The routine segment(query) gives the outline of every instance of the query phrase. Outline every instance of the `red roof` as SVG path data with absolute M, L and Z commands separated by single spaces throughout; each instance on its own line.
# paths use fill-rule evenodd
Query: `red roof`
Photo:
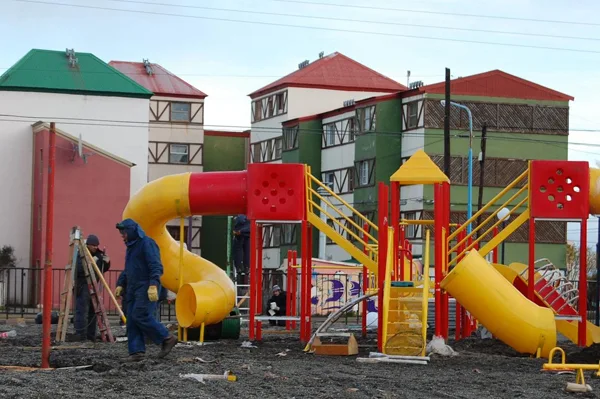
M 510 98 L 531 100 L 554 101 L 564 101 L 575 100 L 573 97 L 499 70 L 493 70 L 491 71 L 451 80 L 451 95 L 477 96 Z M 442 82 L 424 86 L 418 89 L 422 93 L 445 94 L 445 83 Z
M 193 86 L 173 74 L 158 64 L 151 63 L 153 74 L 149 75 L 146 70 L 144 64 L 140 62 L 112 61 L 108 63 L 110 65 L 152 92 L 156 95 L 160 95 L 174 97 L 193 98 L 204 99 L 207 95 Z
M 318 88 L 334 90 L 382 92 L 396 92 L 408 89 L 401 84 L 357 62 L 338 52 L 334 53 L 317 60 L 303 68 L 296 71 L 248 95 L 252 98 L 286 87 L 295 87 Z

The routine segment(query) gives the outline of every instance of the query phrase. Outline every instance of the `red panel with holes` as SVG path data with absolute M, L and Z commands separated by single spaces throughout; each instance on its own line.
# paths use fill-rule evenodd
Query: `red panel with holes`
M 536 160 L 531 162 L 530 181 L 530 202 L 531 216 L 537 218 L 576 219 L 587 219 L 589 212 L 589 162 L 573 161 L 558 161 Z
M 305 219 L 305 166 L 301 164 L 272 164 L 257 163 L 248 165 L 248 219 L 259 220 L 296 221 Z

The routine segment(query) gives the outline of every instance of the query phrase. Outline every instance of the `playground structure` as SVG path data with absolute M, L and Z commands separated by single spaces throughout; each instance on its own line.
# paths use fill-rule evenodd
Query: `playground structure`
M 457 302 L 456 339 L 470 335 L 477 321 L 498 338 L 519 352 L 547 356 L 555 345 L 557 329 L 582 347 L 600 341 L 600 329 L 586 321 L 586 269 L 581 268 L 579 287 L 547 275 L 553 266 L 547 263 L 536 271 L 535 245 L 535 220 L 580 221 L 582 242 L 586 242 L 586 222 L 588 215 L 600 212 L 600 170 L 590 169 L 587 162 L 552 161 L 530 161 L 528 169 L 462 225 L 450 224 L 450 184 L 448 178 L 423 151 L 418 151 L 390 177 L 390 185 L 379 183 L 378 222 L 373 223 L 311 174 L 308 166 L 301 164 L 250 164 L 247 171 L 195 173 L 168 176 L 149 183 L 130 199 L 122 217 L 134 219 L 159 246 L 164 267 L 163 285 L 177 294 L 176 309 L 178 322 L 182 328 L 195 328 L 217 323 L 227 317 L 235 306 L 236 295 L 233 283 L 225 271 L 212 263 L 188 251 L 171 237 L 164 226 L 169 220 L 195 215 L 218 215 L 247 214 L 251 224 L 251 249 L 249 296 L 249 339 L 262 339 L 262 322 L 271 319 L 286 320 L 288 330 L 299 326 L 301 342 L 311 341 L 311 288 L 313 227 L 321 231 L 363 265 L 362 298 L 377 293 L 379 351 L 393 355 L 423 355 L 426 342 L 427 320 L 427 303 L 432 291 L 429 286 L 430 229 L 426 231 L 423 271 L 413 270 L 412 248 L 404 236 L 404 227 L 414 223 L 433 229 L 435 321 L 435 335 L 448 339 L 448 310 L 450 294 Z M 295 223 L 301 226 L 300 265 L 295 251 L 291 262 L 294 278 L 288 287 L 288 293 L 298 291 L 298 297 L 289 298 L 287 316 L 263 316 L 262 291 L 262 225 L 266 223 Z M 434 220 L 400 220 L 400 187 L 415 184 L 434 185 Z M 529 264 L 498 265 L 496 247 L 526 221 L 530 224 Z M 498 211 L 507 206 L 512 207 L 507 217 L 517 214 L 507 226 L 499 231 Z M 475 225 L 484 212 L 494 210 L 491 215 Z M 490 263 L 483 257 L 493 252 L 494 261 Z M 583 247 L 580 261 L 585 265 L 585 251 Z M 363 305 L 363 329 L 367 319 Z

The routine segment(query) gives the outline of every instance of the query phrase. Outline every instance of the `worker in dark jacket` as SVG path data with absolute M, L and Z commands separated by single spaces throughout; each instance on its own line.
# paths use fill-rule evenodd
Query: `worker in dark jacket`
M 271 316 L 286 316 L 286 292 L 282 291 L 279 285 L 274 285 L 272 289 L 273 296 L 267 301 L 267 313 Z M 285 320 L 269 320 L 270 325 L 286 326 Z
M 140 226 L 130 218 L 116 224 L 127 247 L 126 254 L 125 270 L 126 288 L 125 292 L 127 307 L 127 332 L 130 360 L 135 361 L 143 360 L 145 353 L 145 343 L 144 336 L 162 347 L 159 357 L 164 358 L 177 343 L 177 338 L 171 334 L 167 329 L 154 318 L 155 303 L 159 300 L 160 284 L 160 278 L 163 273 L 163 267 L 160 258 L 160 251 L 154 240 L 146 235 Z M 123 292 L 123 287 L 118 286 L 117 291 Z
M 233 230 L 234 238 L 233 242 L 234 260 L 234 265 L 236 269 L 239 284 L 245 284 L 250 265 L 250 222 L 244 214 L 240 214 L 235 217 Z
M 90 295 L 83 265 L 84 254 L 80 253 L 77 260 L 76 272 L 75 295 L 75 305 L 74 326 L 78 340 L 87 340 L 95 341 L 97 329 L 97 319 Z M 104 252 L 99 249 L 99 238 L 95 235 L 89 235 L 86 241 L 86 245 L 100 271 L 104 273 L 110 269 L 110 259 Z M 99 278 L 96 274 L 96 279 L 98 282 Z

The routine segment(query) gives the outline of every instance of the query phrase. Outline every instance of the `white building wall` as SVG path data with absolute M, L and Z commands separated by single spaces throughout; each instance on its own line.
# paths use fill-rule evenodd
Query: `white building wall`
M 357 101 L 368 98 L 381 95 L 390 94 L 385 92 L 351 91 L 291 87 L 287 89 L 288 91 L 288 120 L 299 117 L 311 115 L 343 107 L 344 100 L 353 100 Z
M 56 127 L 74 136 L 81 134 L 83 140 L 136 164 L 131 170 L 131 194 L 135 193 L 146 183 L 148 160 L 148 99 L 144 99 L 46 93 L 0 91 L 0 109 L 3 114 L 26 116 L 28 118 L 8 117 L 0 117 L 0 131 L 2 142 L 0 149 L 0 179 L 3 183 L 2 191 L 4 195 L 0 196 L 0 245 L 10 245 L 14 247 L 20 267 L 30 267 L 30 242 L 32 187 L 33 141 L 32 124 L 39 121 L 56 122 Z M 109 123 L 102 120 L 125 121 L 132 123 Z M 59 118 L 78 118 L 63 121 Z

